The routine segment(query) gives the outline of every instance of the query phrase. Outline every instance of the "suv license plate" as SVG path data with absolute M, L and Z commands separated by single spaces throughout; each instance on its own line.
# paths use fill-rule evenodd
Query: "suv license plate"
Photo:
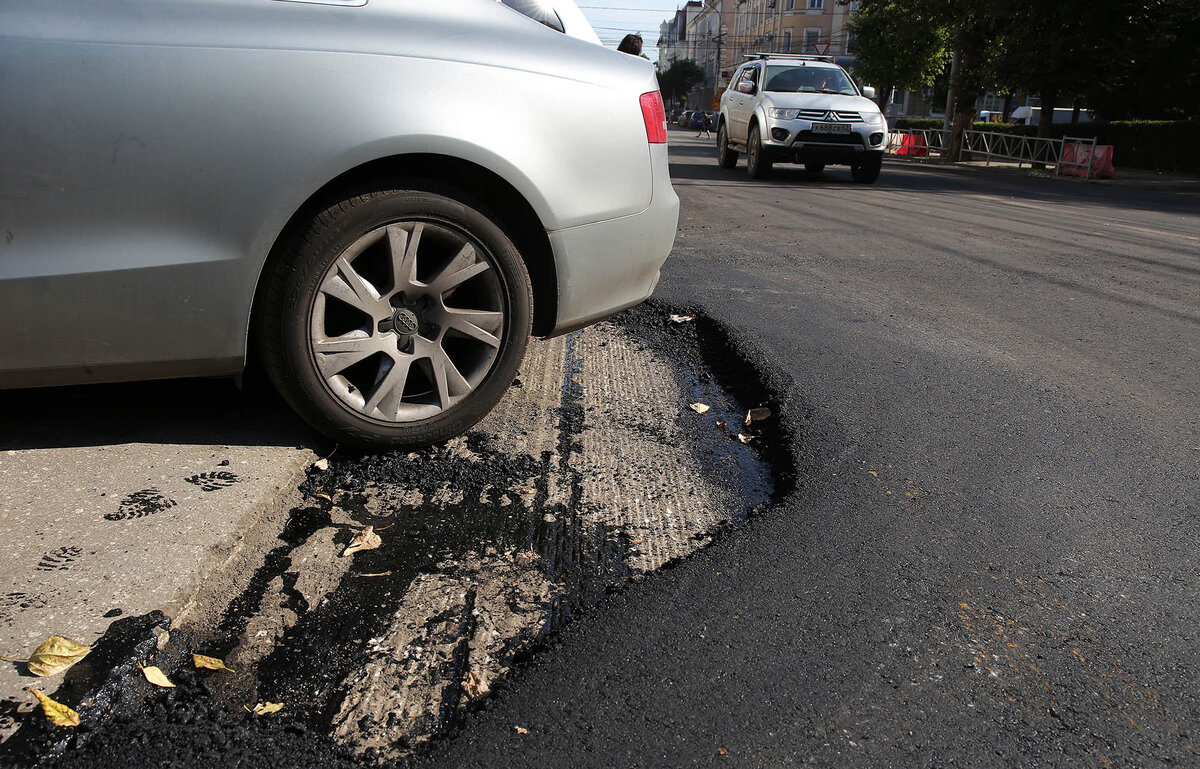
M 812 130 L 814 133 L 837 134 L 847 134 L 851 133 L 851 125 L 843 123 L 819 123 L 812 123 Z

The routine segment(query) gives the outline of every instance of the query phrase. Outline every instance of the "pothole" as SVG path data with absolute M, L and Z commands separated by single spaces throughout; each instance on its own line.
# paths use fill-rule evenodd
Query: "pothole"
M 743 520 L 787 482 L 779 419 L 744 424 L 749 408 L 776 408 L 758 375 L 730 346 L 718 326 L 700 316 L 673 322 L 663 308 L 649 305 L 565 338 L 532 344 L 513 389 L 497 409 L 469 435 L 417 453 L 332 458 L 327 471 L 312 471 L 302 487 L 309 505 L 295 510 L 274 548 L 221 614 L 198 619 L 171 640 L 224 659 L 237 673 L 192 678 L 204 684 L 157 697 L 199 696 L 229 711 L 254 702 L 284 702 L 278 722 L 331 739 L 359 760 L 374 762 L 397 758 L 450 729 L 520 660 L 558 629 L 606 595 L 707 545 L 723 527 Z M 382 535 L 382 547 L 340 558 L 343 548 L 367 524 Z M 694 402 L 710 407 L 702 415 L 688 407 Z

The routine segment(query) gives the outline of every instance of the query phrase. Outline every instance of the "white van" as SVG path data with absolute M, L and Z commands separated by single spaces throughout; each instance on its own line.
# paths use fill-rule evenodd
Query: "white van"
M 1014 109 L 1008 122 L 1018 125 L 1038 125 L 1042 108 L 1038 107 L 1021 106 Z M 1067 123 L 1072 122 L 1074 108 L 1054 108 L 1053 123 Z M 1078 122 L 1091 122 L 1092 118 L 1091 112 L 1086 109 L 1080 109 Z

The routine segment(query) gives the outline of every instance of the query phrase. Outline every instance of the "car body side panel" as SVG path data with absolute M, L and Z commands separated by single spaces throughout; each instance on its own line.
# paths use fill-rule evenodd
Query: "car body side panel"
M 552 334 L 561 334 L 588 324 L 645 300 L 657 285 L 660 267 L 670 253 L 676 232 L 680 204 L 669 177 L 667 144 L 649 145 L 656 181 L 653 202 L 645 211 L 627 217 L 550 232 L 552 246 L 558 254 L 583 254 L 591 258 L 560 259 L 558 323 Z M 647 259 L 647 253 L 661 254 L 658 260 Z
M 259 0 L 172 1 L 120 0 L 102 5 L 46 0 L 16 15 L 11 5 L 0 10 L 0 101 L 7 111 L 0 132 L 0 318 L 20 329 L 0 347 L 0 372 L 21 372 L 25 384 L 31 369 L 48 369 L 46 383 L 89 380 L 91 371 L 133 363 L 213 361 L 212 373 L 228 373 L 231 361 L 244 357 L 249 311 L 262 265 L 284 224 L 315 191 L 349 169 L 373 160 L 411 153 L 442 153 L 483 165 L 507 180 L 524 196 L 549 231 L 634 215 L 650 206 L 654 181 L 649 163 L 603 162 L 608 158 L 645 158 L 646 137 L 637 97 L 646 80 L 647 64 L 543 27 L 494 2 L 445 0 L 440 17 L 420 3 L 374 0 L 363 9 Z M 447 15 L 458 24 L 448 36 Z M 581 127 L 578 114 L 595 116 Z

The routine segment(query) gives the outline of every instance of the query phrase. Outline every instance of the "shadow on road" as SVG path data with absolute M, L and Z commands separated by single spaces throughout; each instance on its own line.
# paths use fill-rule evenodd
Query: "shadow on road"
M 202 445 L 313 446 L 322 441 L 269 388 L 262 386 L 242 391 L 229 379 L 193 379 L 0 391 L 0 413 L 5 415 L 0 451 L 136 443 Z
M 674 129 L 670 135 L 671 176 L 674 181 L 707 181 L 757 185 L 795 186 L 801 190 L 815 186 L 824 189 L 838 188 L 864 191 L 886 188 L 946 195 L 964 194 L 993 195 L 1035 202 L 1080 204 L 1162 212 L 1192 214 L 1200 207 L 1200 192 L 1165 189 L 1150 189 L 1082 182 L 1068 179 L 1035 177 L 1024 174 L 1002 174 L 982 169 L 911 164 L 904 161 L 887 159 L 878 181 L 870 185 L 860 185 L 852 181 L 848 166 L 829 166 L 822 174 L 809 174 L 800 166 L 788 163 L 776 164 L 767 180 L 755 180 L 748 177 L 743 155 L 734 169 L 721 169 L 716 162 L 715 139 L 696 140 L 694 134 Z

